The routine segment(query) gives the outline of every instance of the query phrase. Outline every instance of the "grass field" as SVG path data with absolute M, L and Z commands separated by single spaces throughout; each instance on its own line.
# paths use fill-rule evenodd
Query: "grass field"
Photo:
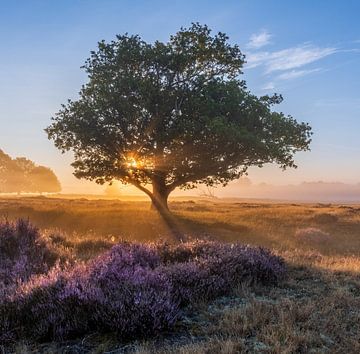
M 174 199 L 170 203 L 178 228 L 190 238 L 214 239 L 229 242 L 237 241 L 267 247 L 284 258 L 288 268 L 288 276 L 279 286 L 242 286 L 230 296 L 210 303 L 194 304 L 177 325 L 174 332 L 143 342 L 119 343 L 116 338 L 92 335 L 70 343 L 52 343 L 37 347 L 28 343 L 18 343 L 14 351 L 18 352 L 115 353 L 127 352 L 144 353 L 235 353 L 239 352 L 280 353 L 359 353 L 360 347 L 360 206 L 351 205 L 297 204 L 281 204 L 253 202 L 233 202 L 196 199 L 187 201 Z M 168 231 L 160 216 L 149 208 L 149 203 L 144 201 L 132 201 L 33 197 L 29 198 L 0 198 L 0 215 L 6 219 L 28 218 L 49 235 L 61 234 L 64 245 L 73 250 L 79 259 L 89 259 L 121 239 L 145 242 L 160 238 L 171 241 Z M 317 234 L 326 236 L 319 239 Z M 306 231 L 302 237 L 302 230 Z
M 229 202 L 218 200 L 195 199 L 186 201 L 174 199 L 170 204 L 170 208 L 175 216 L 177 227 L 190 238 L 210 238 L 230 242 L 236 241 L 268 247 L 279 250 L 291 250 L 295 249 L 312 250 L 328 255 L 360 255 L 360 205 L 302 204 L 284 204 L 245 202 Z M 41 229 L 65 233 L 68 240 L 75 243 L 91 239 L 112 242 L 122 239 L 136 241 L 152 241 L 159 238 L 170 241 L 166 225 L 155 211 L 151 210 L 147 201 L 127 201 L 99 199 L 66 199 L 38 197 L 0 199 L 0 217 L 12 220 L 19 218 L 27 218 Z M 330 234 L 326 242 L 316 243 L 300 242 L 295 236 L 296 231 L 305 228 L 315 228 Z

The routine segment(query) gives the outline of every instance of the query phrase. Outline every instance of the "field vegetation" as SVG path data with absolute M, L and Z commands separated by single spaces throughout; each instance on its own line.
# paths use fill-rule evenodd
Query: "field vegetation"
M 149 203 L 144 201 L 101 200 L 88 198 L 71 199 L 61 198 L 0 198 L 0 214 L 10 231 L 3 232 L 12 240 L 20 235 L 12 222 L 19 218 L 27 219 L 40 228 L 39 234 L 26 223 L 22 224 L 35 239 L 36 251 L 31 251 L 31 245 L 21 248 L 24 256 L 33 267 L 13 267 L 14 263 L 6 263 L 6 267 L 32 281 L 13 291 L 20 296 L 11 298 L 18 312 L 17 317 L 23 327 L 17 329 L 18 338 L 4 338 L 3 352 L 86 353 L 213 353 L 257 352 L 262 353 L 358 353 L 360 348 L 360 205 L 350 205 L 275 203 L 195 199 L 191 200 L 173 199 L 169 203 L 178 227 L 188 240 L 182 245 L 175 245 L 159 214 L 149 208 Z M 140 286 L 146 295 L 145 302 L 137 303 L 148 326 L 138 327 L 137 311 L 123 312 L 125 321 L 116 322 L 109 314 L 118 311 L 113 302 L 102 302 L 98 312 L 88 317 L 86 309 L 90 301 L 99 300 L 87 294 L 86 302 L 74 289 L 80 284 L 93 290 L 105 279 L 117 279 L 113 284 L 119 284 L 125 279 L 132 284 L 134 291 Z M 41 326 L 50 326 L 39 314 L 38 307 L 51 308 L 55 316 L 51 323 L 59 323 L 58 315 L 66 326 L 54 328 L 49 333 Z M 242 246 L 231 246 L 233 242 L 255 246 L 251 249 L 254 266 L 246 272 L 247 253 Z M 129 267 L 122 264 L 129 254 L 138 254 Z M 58 309 L 50 300 L 63 298 L 69 296 Z M 257 246 L 268 247 L 275 257 L 265 252 L 265 259 Z M 2 290 L 6 297 L 12 284 L 10 279 Z M 125 271 L 109 273 L 114 264 Z M 209 275 L 219 275 L 217 280 L 209 283 Z M 214 258 L 221 261 L 222 268 L 214 264 Z M 108 293 L 122 290 L 112 286 Z M 154 312 L 147 312 L 149 301 Z M 74 293 L 77 306 L 73 308 Z M 219 278 L 226 282 L 221 287 Z M 93 324 L 103 324 L 100 329 Z M 140 242 L 128 244 L 123 241 Z M 98 274 L 95 278 L 88 274 Z M 24 245 L 24 240 L 17 238 Z
M 289 250 L 296 249 L 317 251 L 327 255 L 360 255 L 360 237 L 356 237 L 360 231 L 360 205 L 273 203 L 250 201 L 229 201 L 218 199 L 211 200 L 198 198 L 188 200 L 173 198 L 169 204 L 172 212 L 175 216 L 177 227 L 190 239 L 202 238 L 230 242 L 238 241 L 243 243 L 262 246 L 280 250 Z M 45 232 L 60 233 L 70 242 L 84 250 L 83 243 L 93 243 L 97 241 L 110 245 L 121 240 L 144 242 L 157 240 L 172 241 L 166 225 L 158 213 L 150 209 L 148 201 L 131 201 L 111 199 L 95 199 L 91 197 L 73 198 L 49 198 L 41 197 L 7 198 L 0 198 L 0 214 L 3 219 L 14 220 L 21 218 L 28 219 Z M 317 236 L 320 232 L 328 234 L 324 242 L 317 242 Z

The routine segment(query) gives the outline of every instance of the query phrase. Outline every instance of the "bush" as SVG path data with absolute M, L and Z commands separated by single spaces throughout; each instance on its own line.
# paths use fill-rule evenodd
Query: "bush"
M 320 224 L 329 224 L 338 222 L 339 219 L 337 215 L 328 213 L 320 213 L 322 214 L 317 214 L 312 217 L 313 221 Z
M 239 245 L 222 244 L 215 242 L 195 242 L 172 246 L 164 244 L 153 244 L 119 243 L 92 261 L 61 267 L 53 258 L 45 256 L 49 251 L 44 240 L 41 250 L 43 256 L 36 260 L 35 253 L 27 257 L 37 264 L 36 272 L 28 271 L 22 282 L 13 287 L 13 293 L 9 293 L 0 300 L 0 341 L 6 341 L 27 338 L 38 340 L 67 339 L 91 332 L 115 332 L 122 338 L 141 337 L 156 333 L 172 327 L 181 314 L 181 307 L 195 301 L 211 299 L 230 292 L 233 287 L 246 280 L 270 283 L 278 281 L 284 275 L 284 266 L 282 260 L 263 249 Z M 24 240 L 20 244 L 32 244 L 27 248 L 30 252 L 38 252 L 34 242 L 25 239 L 37 240 L 39 236 L 37 231 L 29 225 L 20 223 L 16 225 L 3 225 L 8 242 L 14 242 L 11 238 Z M 15 255 L 8 252 L 10 259 L 16 259 Z M 26 270 L 33 266 L 27 265 Z
M 331 239 L 330 234 L 323 231 L 317 228 L 307 227 L 309 228 L 304 228 L 298 229 L 295 233 L 295 237 L 301 242 L 311 243 L 315 243 L 319 244 L 327 242 Z
M 0 224 L 0 296 L 4 296 L 4 292 L 11 292 L 13 287 L 20 283 L 25 282 L 33 275 L 38 274 L 43 274 L 50 270 L 57 262 L 64 263 L 70 260 L 70 256 L 64 252 L 50 244 L 45 238 L 41 236 L 37 229 L 31 225 L 28 221 L 20 220 L 16 223 L 4 222 Z
M 258 282 L 265 284 L 275 283 L 285 274 L 285 268 L 281 259 L 271 254 L 268 250 L 237 244 L 227 244 L 215 242 L 197 241 L 174 246 L 165 244 L 158 246 L 158 251 L 162 260 L 165 265 L 162 269 L 172 281 L 172 283 L 177 285 L 173 290 L 182 303 L 189 303 L 199 299 L 208 300 L 217 296 L 227 294 L 237 285 L 243 281 Z

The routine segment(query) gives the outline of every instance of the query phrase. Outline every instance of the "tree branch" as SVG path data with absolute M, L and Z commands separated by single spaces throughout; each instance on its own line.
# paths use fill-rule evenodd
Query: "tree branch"
M 134 180 L 129 179 L 128 182 L 133 185 L 140 190 L 146 194 L 147 194 L 152 200 L 153 196 L 152 192 L 148 190 L 148 189 L 143 186 L 138 182 Z

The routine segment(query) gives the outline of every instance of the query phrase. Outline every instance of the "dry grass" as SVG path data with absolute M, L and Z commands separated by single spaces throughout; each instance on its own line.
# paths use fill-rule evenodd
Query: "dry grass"
M 195 316 L 186 323 L 189 341 L 183 344 L 160 345 L 152 340 L 133 349 L 135 353 L 191 353 L 195 354 L 210 353 L 336 353 L 360 353 L 360 259 L 354 257 L 348 260 L 344 258 L 321 256 L 303 252 L 292 254 L 285 252 L 284 256 L 289 265 L 289 278 L 277 287 L 245 287 L 236 291 L 233 297 L 217 301 L 212 304 L 198 308 Z
M 193 237 L 209 237 L 225 241 L 238 241 L 283 250 L 313 250 L 330 255 L 360 255 L 360 206 L 353 205 L 301 204 L 244 203 L 198 200 L 182 201 L 174 199 L 169 204 L 176 218 L 177 225 L 181 231 Z M 59 230 L 67 235 L 67 239 L 73 242 L 79 242 L 90 239 L 112 242 L 122 239 L 141 241 L 150 241 L 160 238 L 167 239 L 169 234 L 165 224 L 157 213 L 149 209 L 149 202 L 143 201 L 97 200 L 83 199 L 40 198 L 0 198 L 0 216 L 12 219 L 23 217 L 28 218 L 42 229 Z M 304 243 L 295 238 L 296 231 L 304 228 L 316 228 L 330 235 L 330 239 L 323 243 Z
M 198 200 L 192 201 L 173 200 L 170 205 L 180 229 L 193 237 L 209 237 L 226 241 L 239 241 L 268 247 L 283 256 L 288 264 L 289 274 L 286 280 L 277 287 L 252 286 L 234 290 L 233 296 L 220 299 L 210 304 L 197 304 L 190 308 L 174 332 L 145 342 L 120 343 L 116 338 L 92 335 L 72 343 L 52 343 L 40 347 L 22 343 L 18 343 L 17 353 L 37 352 L 52 353 L 120 353 L 124 352 L 145 353 L 360 353 L 360 207 L 356 205 L 347 206 L 335 205 L 307 204 L 230 203 Z M 128 202 L 103 200 L 32 198 L 0 199 L 0 214 L 9 218 L 28 217 L 36 224 L 54 234 L 54 229 L 65 230 L 65 237 L 55 240 L 73 249 L 79 258 L 86 259 L 109 247 L 121 238 L 142 241 L 150 241 L 167 235 L 166 227 L 157 214 L 150 210 L 147 202 Z M 295 237 L 296 231 L 303 228 L 317 228 L 330 235 L 329 239 L 323 243 L 299 240 Z

